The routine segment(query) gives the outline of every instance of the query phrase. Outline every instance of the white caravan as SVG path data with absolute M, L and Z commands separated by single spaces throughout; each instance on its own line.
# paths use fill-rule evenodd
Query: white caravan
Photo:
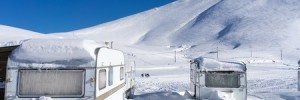
M 201 57 L 191 60 L 190 69 L 190 71 L 191 91 L 195 98 L 203 100 L 203 99 L 214 100 L 246 100 L 247 98 L 247 90 L 246 69 L 246 65 L 242 63 L 233 62 L 229 62 L 219 61 L 211 59 Z
M 8 59 L 5 92 L 5 99 L 25 99 L 31 100 L 34 98 L 52 98 L 56 100 L 62 100 L 60 99 L 69 100 L 119 100 L 124 99 L 126 95 L 125 91 L 129 92 L 133 86 L 132 83 L 133 79 L 127 80 L 127 74 L 132 74 L 132 66 L 125 66 L 124 57 L 123 52 L 105 47 L 103 47 L 95 41 L 74 39 L 49 39 L 43 40 L 41 39 L 27 40 L 12 52 Z

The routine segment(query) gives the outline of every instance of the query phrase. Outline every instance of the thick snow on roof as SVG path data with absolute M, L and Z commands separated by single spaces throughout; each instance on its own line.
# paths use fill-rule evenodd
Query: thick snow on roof
M 96 58 L 95 53 L 95 49 L 96 49 L 102 46 L 101 45 L 91 40 L 68 39 L 67 39 L 34 39 L 23 42 L 19 47 L 14 50 L 9 58 L 9 62 L 10 66 L 21 67 L 87 67 L 94 66 Z
M 205 71 L 235 71 L 242 72 L 246 71 L 246 65 L 241 63 L 235 62 L 218 61 L 217 60 L 206 58 L 200 57 L 193 60 L 193 61 L 198 63 L 199 67 L 200 65 L 200 70 Z

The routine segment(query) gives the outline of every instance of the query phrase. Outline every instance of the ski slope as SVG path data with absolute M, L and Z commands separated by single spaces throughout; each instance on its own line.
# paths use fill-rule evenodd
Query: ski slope
M 55 33 L 53 34 L 67 38 L 80 38 L 97 40 L 98 42 L 111 41 L 122 46 L 151 46 L 170 47 L 174 49 L 186 47 L 186 54 L 193 58 L 204 55 L 201 53 L 210 52 L 217 47 L 223 48 L 225 50 L 233 50 L 240 49 L 239 51 L 249 50 L 250 48 L 260 50 L 269 49 L 278 50 L 283 49 L 286 51 L 285 58 L 290 58 L 285 62 L 293 62 L 298 59 L 300 55 L 298 52 L 300 48 L 297 44 L 300 37 L 300 1 L 296 0 L 223 0 L 178 0 L 164 6 L 156 8 L 120 19 L 115 21 L 109 22 L 88 28 L 67 32 Z M 278 58 L 278 54 L 274 55 L 274 54 L 265 53 L 261 55 L 273 56 Z M 233 51 L 228 54 L 234 53 Z

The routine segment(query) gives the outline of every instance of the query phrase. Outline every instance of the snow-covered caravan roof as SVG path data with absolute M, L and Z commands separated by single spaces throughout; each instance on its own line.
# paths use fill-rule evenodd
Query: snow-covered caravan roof
M 245 72 L 246 70 L 246 65 L 242 63 L 234 62 L 223 61 L 219 61 L 212 59 L 200 57 L 199 58 L 193 59 L 192 62 L 197 62 L 200 70 L 205 71 L 230 71 Z
M 30 67 L 37 68 L 35 67 L 42 68 L 65 67 L 91 67 L 95 66 L 96 57 L 95 50 L 103 46 L 94 41 L 90 40 L 68 39 L 33 39 L 24 42 L 17 48 L 14 50 L 9 58 L 8 62 L 8 66 L 11 67 Z

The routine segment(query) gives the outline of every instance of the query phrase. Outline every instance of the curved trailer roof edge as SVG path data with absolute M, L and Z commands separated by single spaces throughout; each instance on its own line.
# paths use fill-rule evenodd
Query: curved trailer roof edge
M 97 53 L 99 52 L 103 54 L 105 54 L 106 53 L 102 51 L 116 52 L 120 57 L 121 53 L 124 56 L 122 52 L 118 50 L 110 49 L 92 40 L 72 39 L 33 39 L 31 40 L 26 41 L 13 51 L 10 57 L 9 58 L 8 65 L 12 68 L 47 68 L 45 69 L 52 68 L 76 68 L 91 67 L 95 67 L 97 58 Z

